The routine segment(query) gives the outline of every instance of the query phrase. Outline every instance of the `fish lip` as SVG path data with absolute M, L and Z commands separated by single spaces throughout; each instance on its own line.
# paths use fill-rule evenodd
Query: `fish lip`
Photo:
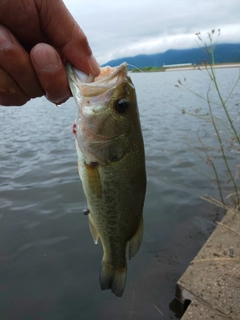
M 126 62 L 124 62 L 120 65 L 115 67 L 111 67 L 111 69 L 114 71 L 110 73 L 109 76 L 98 79 L 100 80 L 94 81 L 89 81 L 85 82 L 81 81 L 77 75 L 76 70 L 74 67 L 72 69 L 75 76 L 76 81 L 88 86 L 92 86 L 101 85 L 102 83 L 111 81 L 114 78 L 120 73 L 124 73 L 125 76 L 127 72 L 127 66 L 128 66 Z M 92 79 L 92 75 L 89 75 L 88 78 Z M 98 75 L 97 79 L 99 77 Z
M 110 67 L 114 70 L 113 71 L 109 76 L 101 78 L 99 80 L 89 83 L 87 83 L 91 86 L 95 84 L 96 85 L 98 85 L 102 83 L 103 82 L 108 82 L 115 78 L 117 76 L 122 73 L 124 78 L 127 74 L 127 68 L 128 64 L 125 62 L 124 61 L 121 65 L 114 67 Z
M 82 81 L 78 75 L 79 70 L 75 69 L 69 62 L 66 66 L 69 80 L 69 83 L 71 88 L 71 83 L 74 83 L 78 88 L 83 96 L 95 96 L 105 92 L 115 87 L 120 84 L 127 75 L 127 66 L 128 66 L 126 62 L 125 62 L 120 65 L 116 67 L 108 67 L 112 69 L 112 71 L 107 77 L 103 77 L 96 81 L 91 82 L 93 79 L 92 75 L 85 75 L 85 81 Z M 95 90 L 96 88 L 96 93 L 93 94 L 93 90 Z M 89 89 L 91 93 L 88 94 Z M 81 72 L 82 76 L 83 75 L 85 74 Z

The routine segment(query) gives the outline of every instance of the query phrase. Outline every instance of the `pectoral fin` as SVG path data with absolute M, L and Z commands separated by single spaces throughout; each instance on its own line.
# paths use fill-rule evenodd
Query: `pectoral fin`
M 84 163 L 85 168 L 87 176 L 88 182 L 89 191 L 91 192 L 98 197 L 101 197 L 102 192 L 101 183 L 100 177 L 98 169 L 98 165 L 97 163 L 93 163 L 89 164 Z
M 130 259 L 136 255 L 139 250 L 139 249 L 141 245 L 143 234 L 143 218 L 141 218 L 141 219 L 136 232 L 133 236 L 129 241 L 129 259 Z
M 92 223 L 90 219 L 91 219 L 90 216 L 91 215 L 88 215 L 89 225 L 90 231 L 92 235 L 95 245 L 96 244 L 98 243 L 99 235 Z

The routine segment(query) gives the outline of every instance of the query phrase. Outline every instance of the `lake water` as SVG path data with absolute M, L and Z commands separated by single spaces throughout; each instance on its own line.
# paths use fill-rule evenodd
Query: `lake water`
M 124 295 L 119 300 L 109 292 L 102 293 L 99 286 L 98 278 L 102 254 L 101 244 L 95 245 L 90 234 L 86 217 L 82 213 L 82 209 L 86 208 L 86 202 L 77 170 L 77 159 L 71 125 L 77 113 L 75 102 L 72 98 L 58 109 L 43 98 L 37 99 L 22 107 L 0 107 L 0 320 L 71 320 L 75 319 L 94 320 L 115 320 L 132 319 L 136 320 L 177 319 L 169 306 L 175 295 L 175 284 L 214 228 L 214 220 L 221 217 L 215 207 L 199 198 L 206 194 L 218 196 L 215 184 L 196 171 L 201 171 L 208 175 L 212 175 L 211 168 L 195 153 L 202 150 L 198 147 L 193 147 L 198 134 L 209 145 L 216 145 L 216 138 L 211 125 L 183 112 L 191 110 L 205 114 L 209 112 L 207 103 L 186 91 L 174 86 L 179 79 L 201 94 L 206 96 L 209 86 L 209 79 L 200 71 L 178 71 L 161 73 L 131 74 L 137 93 L 143 133 L 145 143 L 148 185 L 144 210 L 145 229 L 143 242 L 139 253 L 128 264 L 128 275 Z M 220 87 L 226 96 L 239 74 L 239 69 L 217 69 Z M 239 85 L 228 104 L 234 105 L 240 102 Z M 239 162 L 239 155 L 229 150 L 230 161 L 235 167 Z M 219 150 L 213 153 L 215 161 L 219 162 Z M 226 192 L 231 192 L 231 186 L 225 184 Z M 239 122 L 239 116 L 236 112 L 234 119 Z M 225 169 L 220 170 L 225 178 Z

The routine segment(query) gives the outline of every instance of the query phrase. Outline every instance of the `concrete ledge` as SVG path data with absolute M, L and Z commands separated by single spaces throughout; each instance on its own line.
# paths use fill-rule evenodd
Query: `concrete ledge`
M 185 305 L 191 303 L 184 315 L 182 320 L 197 319 L 212 319 L 216 320 L 233 319 L 240 320 L 240 213 L 234 210 L 229 210 L 192 262 L 177 283 L 177 289 L 176 294 L 178 299 Z M 200 318 L 200 311 L 204 315 Z
M 217 313 L 217 311 L 209 307 L 208 305 L 204 304 L 203 303 L 196 300 L 193 300 L 190 305 L 186 311 L 184 315 L 181 319 L 184 320 L 229 320 L 229 317 L 226 317 L 220 313 Z

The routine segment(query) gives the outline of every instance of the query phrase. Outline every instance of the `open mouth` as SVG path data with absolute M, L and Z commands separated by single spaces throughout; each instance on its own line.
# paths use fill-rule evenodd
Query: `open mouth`
M 100 69 L 100 74 L 99 76 L 95 78 L 91 75 L 88 75 L 72 67 L 73 72 L 75 79 L 75 81 L 79 84 L 91 86 L 97 87 L 95 86 L 101 86 L 109 87 L 113 86 L 120 76 L 125 76 L 127 72 L 127 63 L 122 63 L 120 66 L 114 67 L 107 66 Z

